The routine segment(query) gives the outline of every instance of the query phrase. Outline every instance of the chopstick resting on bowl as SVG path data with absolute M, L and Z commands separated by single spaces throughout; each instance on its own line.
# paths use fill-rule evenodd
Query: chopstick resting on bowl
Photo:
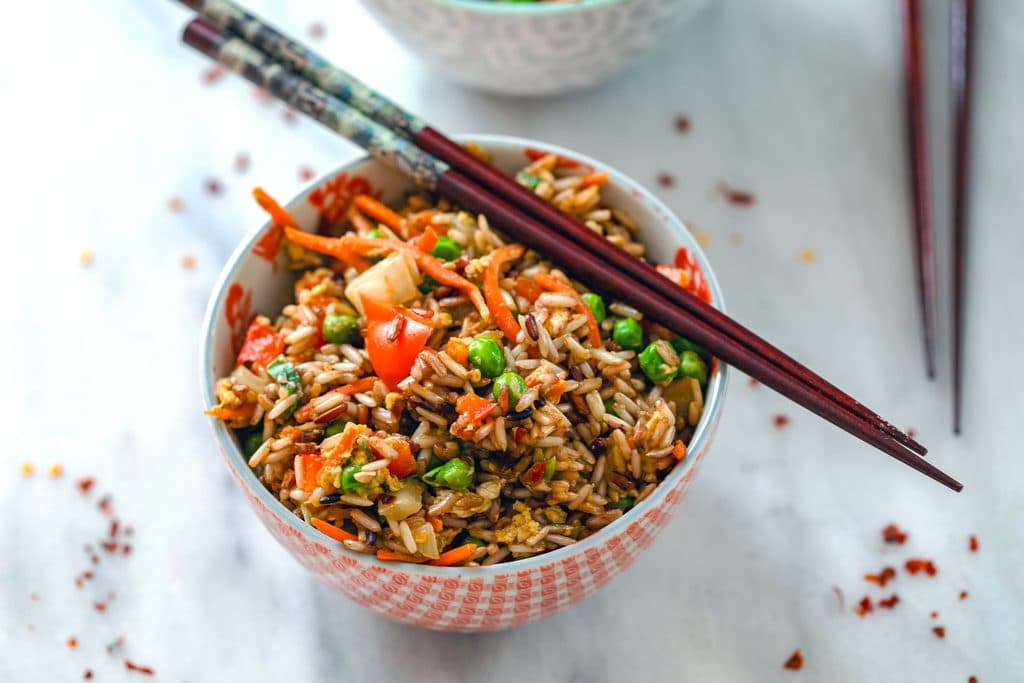
M 496 226 L 511 237 L 554 257 L 570 275 L 594 288 L 615 291 L 617 297 L 673 331 L 701 345 L 718 358 L 743 371 L 811 411 L 911 467 L 957 491 L 963 486 L 910 450 L 876 421 L 868 420 L 832 396 L 800 379 L 676 303 L 653 286 L 659 280 L 633 275 L 609 262 L 618 249 L 605 241 L 600 256 L 580 246 L 574 239 L 566 236 L 483 187 L 478 177 L 465 174 L 390 128 L 380 124 L 272 58 L 241 36 L 253 34 L 252 24 L 240 27 L 239 36 L 199 18 L 187 25 L 183 41 L 367 150 L 370 154 L 410 176 L 419 186 L 443 195 L 468 210 L 485 214 Z M 655 278 L 670 282 L 652 269 Z M 358 98 L 373 100 L 364 91 Z M 225 5 L 222 0 L 211 3 L 191 3 Z M 411 117 L 396 117 L 407 123 Z M 392 124 L 401 131 L 403 124 Z

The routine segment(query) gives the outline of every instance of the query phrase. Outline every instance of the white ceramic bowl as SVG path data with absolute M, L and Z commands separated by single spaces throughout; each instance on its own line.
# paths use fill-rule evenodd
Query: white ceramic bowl
M 257 479 L 248 466 L 237 439 L 220 421 L 211 420 L 215 439 L 234 478 L 267 529 L 296 559 L 329 585 L 349 595 L 353 600 L 389 617 L 428 628 L 468 632 L 507 628 L 545 617 L 592 594 L 633 562 L 668 520 L 685 493 L 709 447 L 721 413 L 726 385 L 726 367 L 716 362 L 706 394 L 704 413 L 690 442 L 686 458 L 672 470 L 652 494 L 619 519 L 582 541 L 535 557 L 481 568 L 444 567 L 379 561 L 375 556 L 351 552 L 290 513 Z M 204 321 L 201 340 L 200 377 L 204 407 L 215 405 L 214 382 L 231 371 L 246 328 L 253 314 L 277 312 L 291 297 L 293 278 L 273 243 L 274 227 L 267 223 L 251 231 L 231 256 L 213 290 Z M 627 211 L 636 218 L 651 259 L 670 263 L 678 246 L 688 247 L 708 281 L 714 306 L 723 307 L 722 295 L 705 256 L 686 228 L 652 194 L 627 177 L 597 161 L 553 145 L 502 136 L 470 135 L 461 138 L 475 141 L 494 155 L 494 162 L 508 173 L 525 165 L 527 148 L 548 150 L 610 173 L 603 195 L 608 204 Z M 411 182 L 382 163 L 362 157 L 325 176 L 286 205 L 303 228 L 314 231 L 323 212 L 342 211 L 354 194 L 380 191 L 383 202 L 398 201 Z
M 526 3 L 474 0 L 360 0 L 370 13 L 412 52 L 438 72 L 459 83 L 496 94 L 534 96 L 560 94 L 588 87 L 608 79 L 649 52 L 666 32 L 678 26 L 706 4 L 707 0 L 584 0 L 562 3 Z

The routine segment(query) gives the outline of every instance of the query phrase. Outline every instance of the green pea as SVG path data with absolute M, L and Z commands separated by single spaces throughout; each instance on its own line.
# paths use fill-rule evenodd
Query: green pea
M 479 547 L 483 547 L 489 544 L 485 541 L 476 537 L 466 533 L 460 541 L 452 544 L 452 547 L 457 547 L 463 545 L 467 543 L 471 543 Z
M 465 461 L 459 458 L 453 458 L 442 465 L 424 474 L 423 481 L 432 486 L 446 487 L 451 489 L 465 491 L 472 482 L 473 478 L 473 467 Z
M 661 356 L 656 342 L 652 342 L 639 354 L 639 364 L 641 369 L 648 378 L 653 382 L 657 384 L 666 383 L 674 378 L 678 372 L 678 367 L 669 364 Z
M 446 236 L 440 236 L 431 251 L 431 255 L 445 261 L 451 261 L 456 259 L 462 254 L 462 247 L 454 240 Z
M 703 348 L 688 340 L 682 337 L 676 336 L 670 343 L 673 349 L 680 354 L 686 351 L 692 351 L 703 357 L 707 355 L 707 353 Z
M 634 505 L 635 501 L 635 497 L 631 496 L 621 496 L 618 500 L 611 504 L 611 507 L 626 510 L 630 509 Z
M 517 181 L 532 191 L 535 191 L 541 180 L 539 176 L 521 171 L 516 177 Z
M 345 423 L 340 421 L 336 421 L 329 424 L 325 429 L 324 434 L 325 438 L 333 436 L 339 434 L 344 431 L 345 427 Z
M 373 228 L 365 233 L 365 237 L 373 239 L 378 239 L 382 238 L 382 232 L 377 228 Z
M 423 278 L 418 288 L 422 294 L 428 294 L 432 292 L 440 286 L 440 282 L 428 275 L 423 277 Z
M 251 457 L 259 448 L 263 443 L 262 432 L 261 430 L 252 433 L 245 438 L 243 446 L 243 450 L 246 456 L 247 457 Z
M 527 391 L 527 386 L 524 379 L 518 374 L 514 372 L 505 372 L 498 377 L 494 382 L 492 392 L 495 400 L 500 400 L 501 392 L 503 388 L 507 388 L 509 406 L 514 406 L 522 395 Z
M 477 337 L 471 341 L 468 347 L 468 355 L 471 365 L 479 370 L 485 376 L 493 378 L 501 374 L 505 367 L 505 357 L 502 348 L 492 337 Z
M 544 480 L 550 482 L 554 475 L 556 471 L 557 464 L 557 460 L 555 456 L 551 456 L 545 463 L 544 476 Z
M 639 350 L 643 345 L 643 332 L 640 323 L 634 319 L 630 318 L 621 318 L 615 321 L 613 329 L 613 340 L 620 344 L 624 349 Z
M 339 486 L 345 494 L 354 494 L 360 492 L 365 488 L 365 484 L 358 481 L 353 476 L 362 470 L 361 466 L 353 464 L 344 467 L 341 472 Z
M 684 351 L 680 356 L 680 363 L 678 376 L 695 378 L 703 387 L 707 383 L 708 377 L 707 365 L 696 352 L 690 351 Z
M 322 328 L 322 333 L 325 339 L 331 343 L 344 344 L 350 344 L 358 340 L 360 330 L 358 321 L 355 317 L 344 314 L 329 314 L 325 316 Z
M 604 302 L 601 296 L 592 292 L 588 292 L 581 295 L 582 300 L 585 302 L 591 311 L 596 321 L 599 325 L 605 320 L 607 315 Z

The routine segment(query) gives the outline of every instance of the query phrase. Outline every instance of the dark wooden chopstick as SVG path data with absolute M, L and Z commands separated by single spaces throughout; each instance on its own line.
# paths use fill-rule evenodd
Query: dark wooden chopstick
M 494 224 L 512 237 L 552 256 L 566 271 L 592 287 L 614 291 L 617 297 L 648 314 L 652 319 L 706 347 L 713 355 L 753 376 L 803 406 L 900 461 L 955 490 L 961 490 L 961 484 L 911 452 L 883 431 L 816 391 L 672 303 L 641 280 L 635 280 L 577 244 L 494 195 L 469 178 L 374 121 L 290 71 L 245 41 L 201 20 L 193 20 L 185 30 L 184 41 L 327 126 L 393 164 L 423 186 L 434 189 L 469 210 L 487 214 Z
M 935 314 L 935 269 L 929 186 L 925 90 L 923 67 L 920 0 L 903 0 L 903 42 L 905 102 L 907 134 L 908 169 L 912 199 L 913 229 L 916 274 L 927 374 L 929 378 L 934 378 L 936 373 L 935 350 L 936 325 Z
M 953 97 L 953 237 L 952 254 L 953 264 L 952 335 L 953 431 L 957 434 L 961 432 L 964 316 L 966 280 L 968 191 L 969 185 L 970 140 L 974 15 L 973 0 L 954 0 L 951 15 L 951 35 L 952 59 L 951 82 Z
M 657 273 L 653 267 L 619 249 L 609 249 L 609 243 L 570 215 L 560 211 L 489 164 L 479 159 L 423 120 L 403 109 L 297 41 L 285 35 L 230 0 L 181 0 L 218 28 L 239 36 L 270 57 L 370 118 L 412 140 L 420 148 L 481 184 L 508 202 L 568 236 L 589 251 L 636 278 L 645 281 L 662 295 L 718 330 L 719 334 L 730 337 L 855 415 L 866 420 L 901 444 L 922 455 L 928 451 L 925 447 L 856 400 L 726 315 Z

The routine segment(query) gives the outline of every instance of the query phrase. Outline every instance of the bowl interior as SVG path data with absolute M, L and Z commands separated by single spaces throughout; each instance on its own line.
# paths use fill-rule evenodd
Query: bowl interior
M 271 225 L 267 223 L 250 232 L 231 256 L 215 286 L 206 313 L 201 342 L 200 384 L 205 408 L 215 405 L 214 386 L 216 379 L 231 372 L 248 323 L 256 313 L 271 314 L 281 309 L 291 298 L 294 275 L 286 267 L 275 245 L 268 243 Z M 492 155 L 492 162 L 510 175 L 524 166 L 537 151 L 552 152 L 587 167 L 610 174 L 602 195 L 606 204 L 630 213 L 637 222 L 651 261 L 670 264 L 679 246 L 688 247 L 709 283 L 713 306 L 725 308 L 720 289 L 704 253 L 684 225 L 656 198 L 630 178 L 587 156 L 550 144 L 504 136 L 469 134 L 458 137 L 463 141 L 473 140 Z M 353 195 L 372 192 L 386 203 L 400 200 L 413 185 L 405 176 L 378 161 L 362 157 L 321 178 L 285 206 L 305 230 L 316 230 L 323 212 L 346 206 Z M 311 539 L 320 537 L 319 533 L 293 516 L 259 482 L 249 468 L 236 437 L 219 421 L 211 419 L 214 434 L 235 473 L 275 514 Z M 551 559 L 557 554 L 582 551 L 613 529 L 660 502 L 666 492 L 693 465 L 690 457 L 675 467 L 651 495 L 609 526 L 574 545 L 510 563 L 516 567 Z M 705 400 L 705 409 L 688 448 L 697 453 L 708 439 L 723 402 L 727 373 L 724 364 L 714 362 Z M 409 565 L 408 572 L 451 573 L 459 569 Z M 378 564 L 376 557 L 352 553 L 367 564 Z M 475 572 L 504 571 L 501 565 L 478 568 Z

